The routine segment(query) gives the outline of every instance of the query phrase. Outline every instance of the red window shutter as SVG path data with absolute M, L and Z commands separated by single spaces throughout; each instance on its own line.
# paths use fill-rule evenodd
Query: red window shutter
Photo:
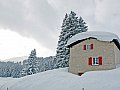
M 91 44 L 90 47 L 90 49 L 93 49 L 93 44 Z
M 92 65 L 92 57 L 90 57 L 88 63 L 90 65 Z
M 86 50 L 86 45 L 84 45 L 84 50 Z
M 102 56 L 99 56 L 99 65 L 102 65 Z

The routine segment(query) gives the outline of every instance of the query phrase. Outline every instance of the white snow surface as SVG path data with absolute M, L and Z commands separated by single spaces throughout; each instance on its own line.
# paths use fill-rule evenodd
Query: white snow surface
M 85 32 L 77 34 L 74 36 L 69 40 L 68 41 L 67 45 L 65 46 L 67 46 L 79 40 L 81 40 L 91 37 L 98 39 L 96 40 L 105 41 L 112 41 L 113 39 L 117 39 L 120 44 L 120 39 L 119 38 L 116 34 L 108 32 L 98 31 L 88 31 L 86 32 Z
M 111 70 L 103 71 L 91 71 L 86 73 L 81 76 L 79 76 L 72 74 L 68 72 L 68 68 L 59 69 L 53 70 L 51 70 L 37 74 L 29 76 L 24 77 L 19 79 L 8 79 L 8 82 L 6 83 L 3 78 L 0 78 L 0 83 L 2 83 L 2 85 L 0 85 L 0 90 L 7 90 L 7 86 L 8 88 L 8 90 L 82 90 L 83 87 L 84 89 L 85 90 L 120 90 L 120 66 L 119 68 Z

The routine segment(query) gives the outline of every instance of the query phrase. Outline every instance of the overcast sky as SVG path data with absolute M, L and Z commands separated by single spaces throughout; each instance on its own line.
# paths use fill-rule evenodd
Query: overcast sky
M 44 56 L 55 55 L 55 52 L 59 35 L 61 30 L 62 21 L 65 15 L 65 13 L 70 13 L 71 10 L 75 12 L 76 13 L 78 17 L 82 15 L 83 21 L 84 19 L 88 26 L 88 30 L 90 31 L 94 30 L 95 31 L 105 31 L 112 32 L 116 34 L 120 37 L 120 0 L 0 0 L 0 59 L 4 59 L 14 57 L 25 56 L 29 54 L 32 49 L 36 48 L 38 56 Z

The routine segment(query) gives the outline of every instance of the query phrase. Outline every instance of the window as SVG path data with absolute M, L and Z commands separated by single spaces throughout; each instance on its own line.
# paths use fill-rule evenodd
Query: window
M 92 65 L 99 65 L 98 57 L 94 58 L 93 57 L 93 61 Z
M 98 57 L 92 57 L 94 58 L 91 57 L 89 58 L 88 63 L 90 65 L 94 65 L 92 66 L 97 65 L 102 65 L 102 57 L 100 56 Z
M 90 50 L 90 45 L 85 45 L 87 46 L 87 50 Z
M 84 45 L 84 49 L 83 47 L 84 50 L 89 50 L 93 49 L 93 44 L 89 44 L 91 45 Z

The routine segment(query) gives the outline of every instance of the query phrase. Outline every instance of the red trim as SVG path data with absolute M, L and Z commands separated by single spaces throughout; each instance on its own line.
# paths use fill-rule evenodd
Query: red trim
M 93 44 L 91 44 L 90 47 L 90 49 L 93 49 Z
M 86 50 L 86 45 L 84 45 L 84 50 Z
M 92 57 L 90 57 L 88 63 L 90 65 L 92 65 Z
M 102 56 L 99 56 L 99 65 L 102 65 Z

